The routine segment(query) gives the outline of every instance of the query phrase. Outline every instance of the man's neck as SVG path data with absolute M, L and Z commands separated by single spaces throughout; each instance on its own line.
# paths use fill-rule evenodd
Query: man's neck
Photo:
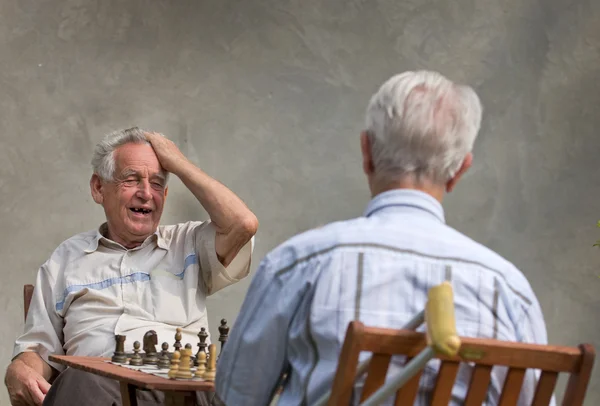
M 103 231 L 104 237 L 121 245 L 127 249 L 133 249 L 140 246 L 147 237 L 140 241 L 135 240 L 133 241 L 121 238 L 114 233 L 112 233 L 108 225 Z
M 417 190 L 426 193 L 430 195 L 441 203 L 444 197 L 445 191 L 445 187 L 426 180 L 416 182 L 410 179 L 405 179 L 389 182 L 380 182 L 374 181 L 370 182 L 372 197 L 374 197 L 382 193 L 392 190 L 406 189 L 413 190 Z

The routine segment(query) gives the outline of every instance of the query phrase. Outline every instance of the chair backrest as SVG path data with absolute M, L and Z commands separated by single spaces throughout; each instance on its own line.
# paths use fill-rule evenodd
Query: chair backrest
M 34 289 L 34 286 L 30 284 L 26 284 L 23 289 L 24 305 L 24 321 L 26 321 Z
M 508 342 L 496 340 L 461 337 L 461 348 L 456 356 L 435 355 L 442 361 L 433 391 L 431 405 L 449 405 L 451 393 L 461 361 L 475 364 L 465 402 L 466 406 L 481 405 L 485 400 L 490 379 L 490 374 L 494 366 L 508 366 L 508 371 L 503 386 L 499 405 L 506 406 L 517 404 L 526 369 L 540 369 L 541 373 L 532 404 L 536 406 L 549 405 L 559 373 L 564 372 L 570 375 L 562 404 L 571 406 L 582 405 L 589 381 L 595 357 L 594 348 L 588 344 L 583 344 L 578 347 L 566 347 Z M 409 330 L 398 330 L 367 327 L 360 322 L 354 321 L 349 324 L 339 360 L 328 405 L 348 405 L 352 394 L 360 352 L 365 351 L 373 353 L 364 385 L 361 402 L 371 395 L 384 383 L 392 355 L 405 355 L 408 360 L 420 353 L 427 345 L 425 334 Z M 396 392 L 395 405 L 412 405 L 415 401 L 422 370 Z

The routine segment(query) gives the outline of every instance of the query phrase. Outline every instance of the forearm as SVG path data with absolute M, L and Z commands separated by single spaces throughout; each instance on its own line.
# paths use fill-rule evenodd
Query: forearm
M 33 352 L 23 352 L 13 360 L 13 363 L 22 363 L 28 366 L 41 375 L 45 379 L 50 383 L 58 372 L 42 359 L 37 353 Z
M 208 175 L 190 162 L 186 160 L 180 163 L 175 173 L 196 198 L 208 213 L 218 232 L 225 234 L 236 227 L 244 226 L 248 222 L 256 222 L 256 218 L 239 197 L 222 184 Z

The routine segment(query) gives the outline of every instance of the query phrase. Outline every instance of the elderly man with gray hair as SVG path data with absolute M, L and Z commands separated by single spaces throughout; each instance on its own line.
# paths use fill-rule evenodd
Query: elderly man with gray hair
M 228 405 L 267 405 L 285 372 L 287 376 L 278 405 L 312 405 L 330 389 L 348 324 L 355 319 L 373 327 L 400 328 L 424 308 L 430 288 L 447 280 L 452 284 L 455 297 L 457 330 L 460 335 L 546 344 L 546 329 L 538 300 L 524 275 L 510 262 L 447 225 L 442 204 L 445 194 L 451 192 L 473 161 L 472 149 L 480 127 L 483 112 L 478 96 L 470 87 L 454 83 L 436 72 L 418 71 L 399 74 L 386 81 L 371 99 L 367 109 L 365 131 L 361 134 L 362 166 L 367 178 L 372 197 L 361 217 L 334 223 L 293 237 L 269 253 L 258 268 L 226 346 L 220 357 L 216 383 L 217 394 Z M 439 363 L 431 361 L 423 371 L 417 404 L 428 405 Z M 452 395 L 452 404 L 459 405 L 464 401 L 471 371 L 466 365 L 460 369 Z M 496 404 L 505 372 L 494 368 L 486 404 Z M 519 404 L 531 404 L 536 376 L 528 371 Z M 353 405 L 358 403 L 363 383 L 360 379 L 355 386 Z M 390 376 L 399 370 L 400 365 L 390 365 Z
M 182 343 L 195 343 L 203 326 L 208 331 L 205 298 L 249 275 L 254 235 L 258 226 L 257 218 L 235 194 L 190 162 L 173 143 L 162 135 L 133 128 L 111 133 L 96 146 L 92 160 L 93 172 L 90 181 L 92 198 L 104 208 L 106 220 L 99 228 L 73 236 L 61 244 L 39 270 L 24 332 L 16 341 L 12 361 L 7 370 L 5 381 L 13 405 L 105 405 L 122 404 L 118 382 L 50 362 L 49 355 L 99 356 L 111 357 L 115 349 L 115 335 L 125 335 L 129 353 L 135 340 L 141 342 L 146 331 L 154 330 L 160 340 L 172 342 L 177 328 L 182 328 Z M 208 214 L 210 221 L 191 221 L 174 225 L 159 225 L 168 189 L 167 183 L 169 172 L 178 176 Z M 138 392 L 139 405 L 159 405 L 165 400 L 163 394 L 154 391 Z M 197 393 L 197 404 L 210 404 L 215 394 Z

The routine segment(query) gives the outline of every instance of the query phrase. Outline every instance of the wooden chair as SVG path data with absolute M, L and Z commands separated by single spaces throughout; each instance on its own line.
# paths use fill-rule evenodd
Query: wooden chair
M 516 405 L 526 369 L 530 368 L 542 370 L 532 405 L 536 406 L 549 405 L 559 373 L 565 372 L 570 374 L 562 404 L 566 406 L 583 405 L 584 399 L 595 358 L 594 348 L 588 344 L 583 344 L 577 347 L 565 347 L 506 342 L 496 340 L 461 337 L 461 348 L 457 356 L 435 356 L 442 361 L 433 394 L 431 405 L 448 405 L 457 372 L 461 362 L 474 362 L 475 366 L 464 406 L 480 405 L 485 400 L 493 366 L 502 365 L 509 367 L 499 404 L 503 406 Z M 396 330 L 367 327 L 356 321 L 350 323 L 340 357 L 328 406 L 349 404 L 358 363 L 358 356 L 361 351 L 371 351 L 373 356 L 368 369 L 362 396 L 362 401 L 375 392 L 384 382 L 391 356 L 398 354 L 405 355 L 409 358 L 415 357 L 427 346 L 425 334 L 406 330 Z M 416 397 L 421 373 L 419 372 L 396 392 L 395 405 L 412 405 Z
M 26 284 L 23 289 L 24 305 L 24 321 L 26 321 L 34 289 L 34 286 L 30 284 Z

